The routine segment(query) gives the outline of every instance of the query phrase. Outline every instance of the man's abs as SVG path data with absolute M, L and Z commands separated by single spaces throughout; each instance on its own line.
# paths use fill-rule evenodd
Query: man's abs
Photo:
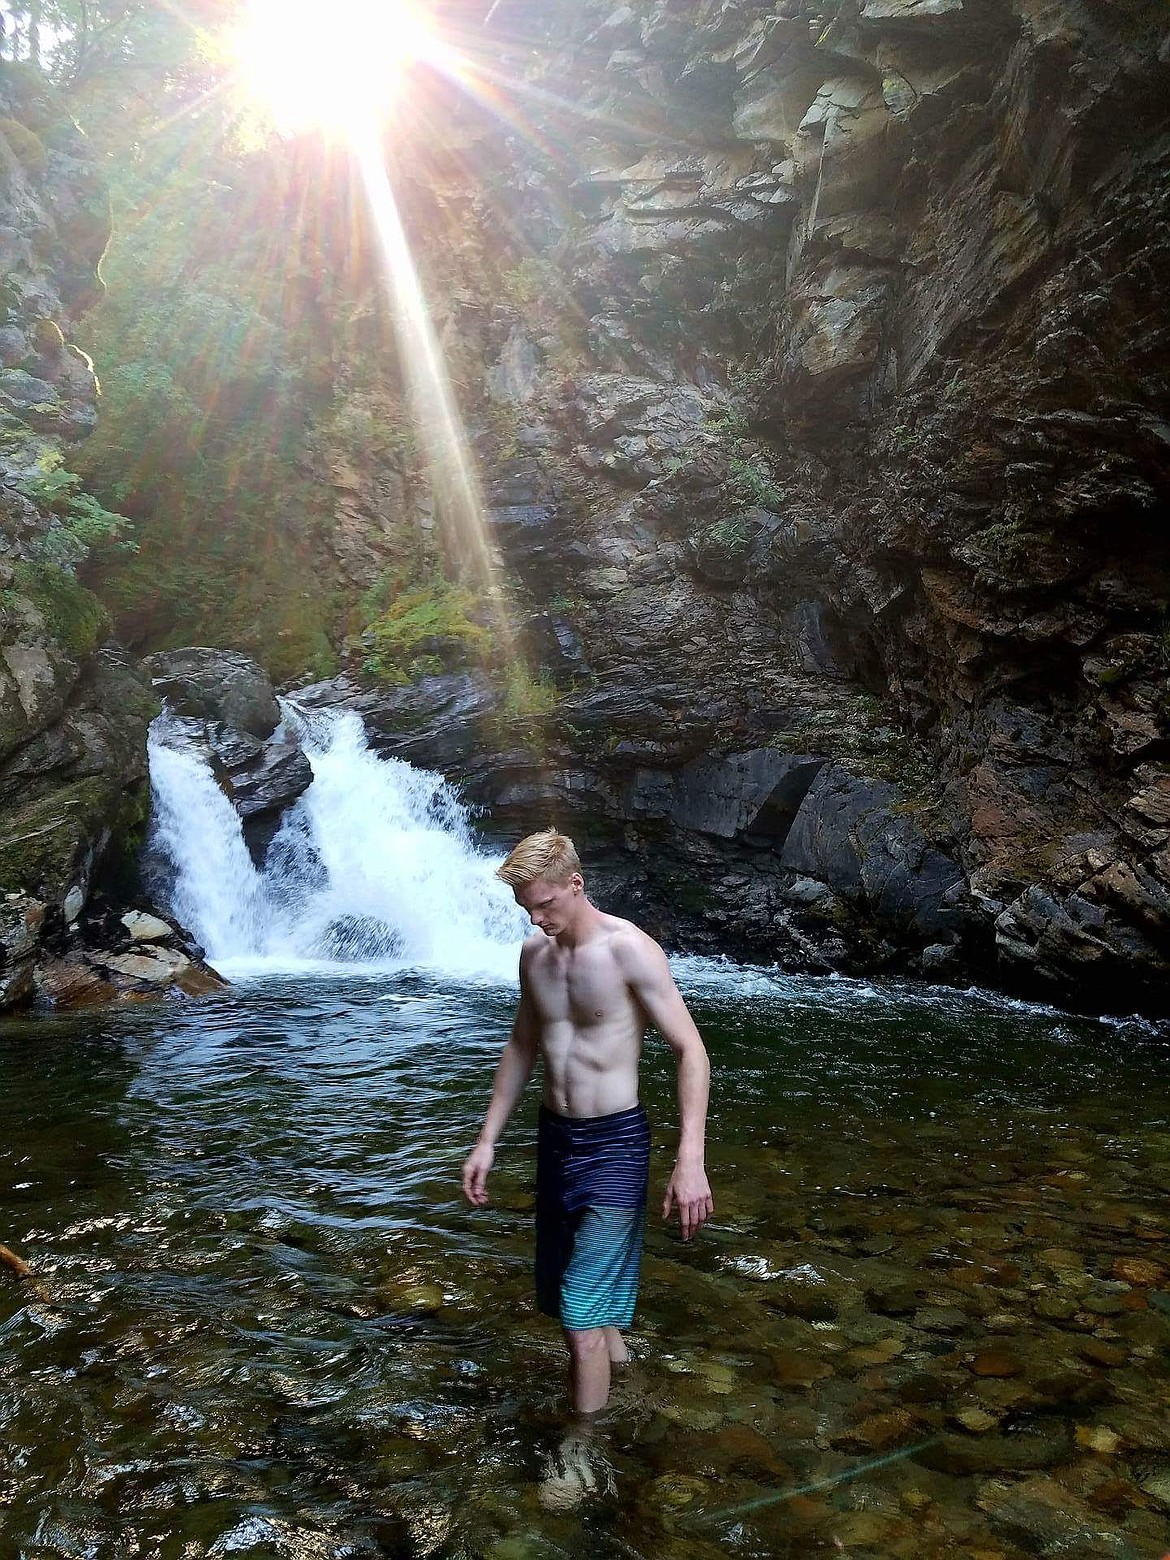
M 577 1117 L 607 1115 L 633 1107 L 638 1101 L 638 1067 L 645 1019 L 613 956 L 612 937 L 602 936 L 577 949 L 563 949 L 551 941 L 538 947 L 525 972 L 525 988 L 537 1025 L 540 1051 L 544 1062 L 543 1103 L 555 1113 Z
M 540 1048 L 543 1061 L 543 1101 L 547 1108 L 561 1115 L 580 1118 L 608 1115 L 631 1108 L 638 1103 L 638 1066 L 641 1042 L 640 1030 L 632 1026 L 621 1026 L 621 1033 L 608 1025 L 580 1029 L 563 1019 L 542 1026 Z

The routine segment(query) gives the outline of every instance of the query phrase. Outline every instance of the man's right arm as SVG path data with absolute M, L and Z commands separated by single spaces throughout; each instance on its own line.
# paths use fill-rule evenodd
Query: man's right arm
M 538 1050 L 539 1025 L 526 987 L 523 956 L 521 966 L 521 994 L 509 1040 L 505 1046 L 494 1076 L 491 1098 L 476 1145 L 463 1166 L 462 1183 L 465 1196 L 475 1206 L 484 1206 L 488 1201 L 486 1182 L 494 1160 L 495 1147 L 534 1067 Z

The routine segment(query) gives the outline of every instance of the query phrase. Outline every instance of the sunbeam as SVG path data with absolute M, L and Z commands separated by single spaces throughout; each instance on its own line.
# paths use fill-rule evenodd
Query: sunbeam
M 437 60 L 444 48 L 418 9 L 408 0 L 334 0 L 324 18 L 317 0 L 250 0 L 233 37 L 232 53 L 251 96 L 263 103 L 276 126 L 283 131 L 316 128 L 348 134 L 370 118 L 386 113 L 395 102 L 404 74 L 413 63 L 424 59 Z
M 473 577 L 492 614 L 494 629 L 508 661 L 513 658 L 509 620 L 499 576 L 487 540 L 481 495 L 471 452 L 385 165 L 376 122 L 371 119 L 352 131 L 352 145 L 382 254 L 393 322 L 419 437 L 424 449 L 438 518 L 458 564 Z

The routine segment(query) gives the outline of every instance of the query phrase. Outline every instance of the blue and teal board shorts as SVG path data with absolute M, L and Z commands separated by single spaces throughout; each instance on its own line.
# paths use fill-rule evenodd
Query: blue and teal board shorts
M 637 1295 L 643 1242 L 649 1166 L 650 1134 L 643 1106 L 599 1117 L 575 1118 L 554 1113 L 541 1105 L 538 1126 L 535 1278 L 538 1308 L 572 1330 L 611 1326 L 623 1328 L 632 1324 Z

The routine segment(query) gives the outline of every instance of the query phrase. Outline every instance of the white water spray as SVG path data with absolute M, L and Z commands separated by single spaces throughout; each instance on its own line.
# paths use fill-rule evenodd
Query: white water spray
M 371 752 L 359 717 L 352 712 L 302 711 L 286 704 L 285 720 L 296 725 L 315 780 L 286 816 L 258 871 L 245 845 L 241 821 L 204 758 L 185 737 L 183 725 L 163 715 L 151 730 L 150 753 L 154 814 L 151 850 L 173 873 L 169 907 L 203 944 L 213 965 L 237 975 L 276 969 L 417 968 L 512 979 L 526 919 L 494 876 L 494 862 L 474 844 L 466 809 L 441 776 Z

